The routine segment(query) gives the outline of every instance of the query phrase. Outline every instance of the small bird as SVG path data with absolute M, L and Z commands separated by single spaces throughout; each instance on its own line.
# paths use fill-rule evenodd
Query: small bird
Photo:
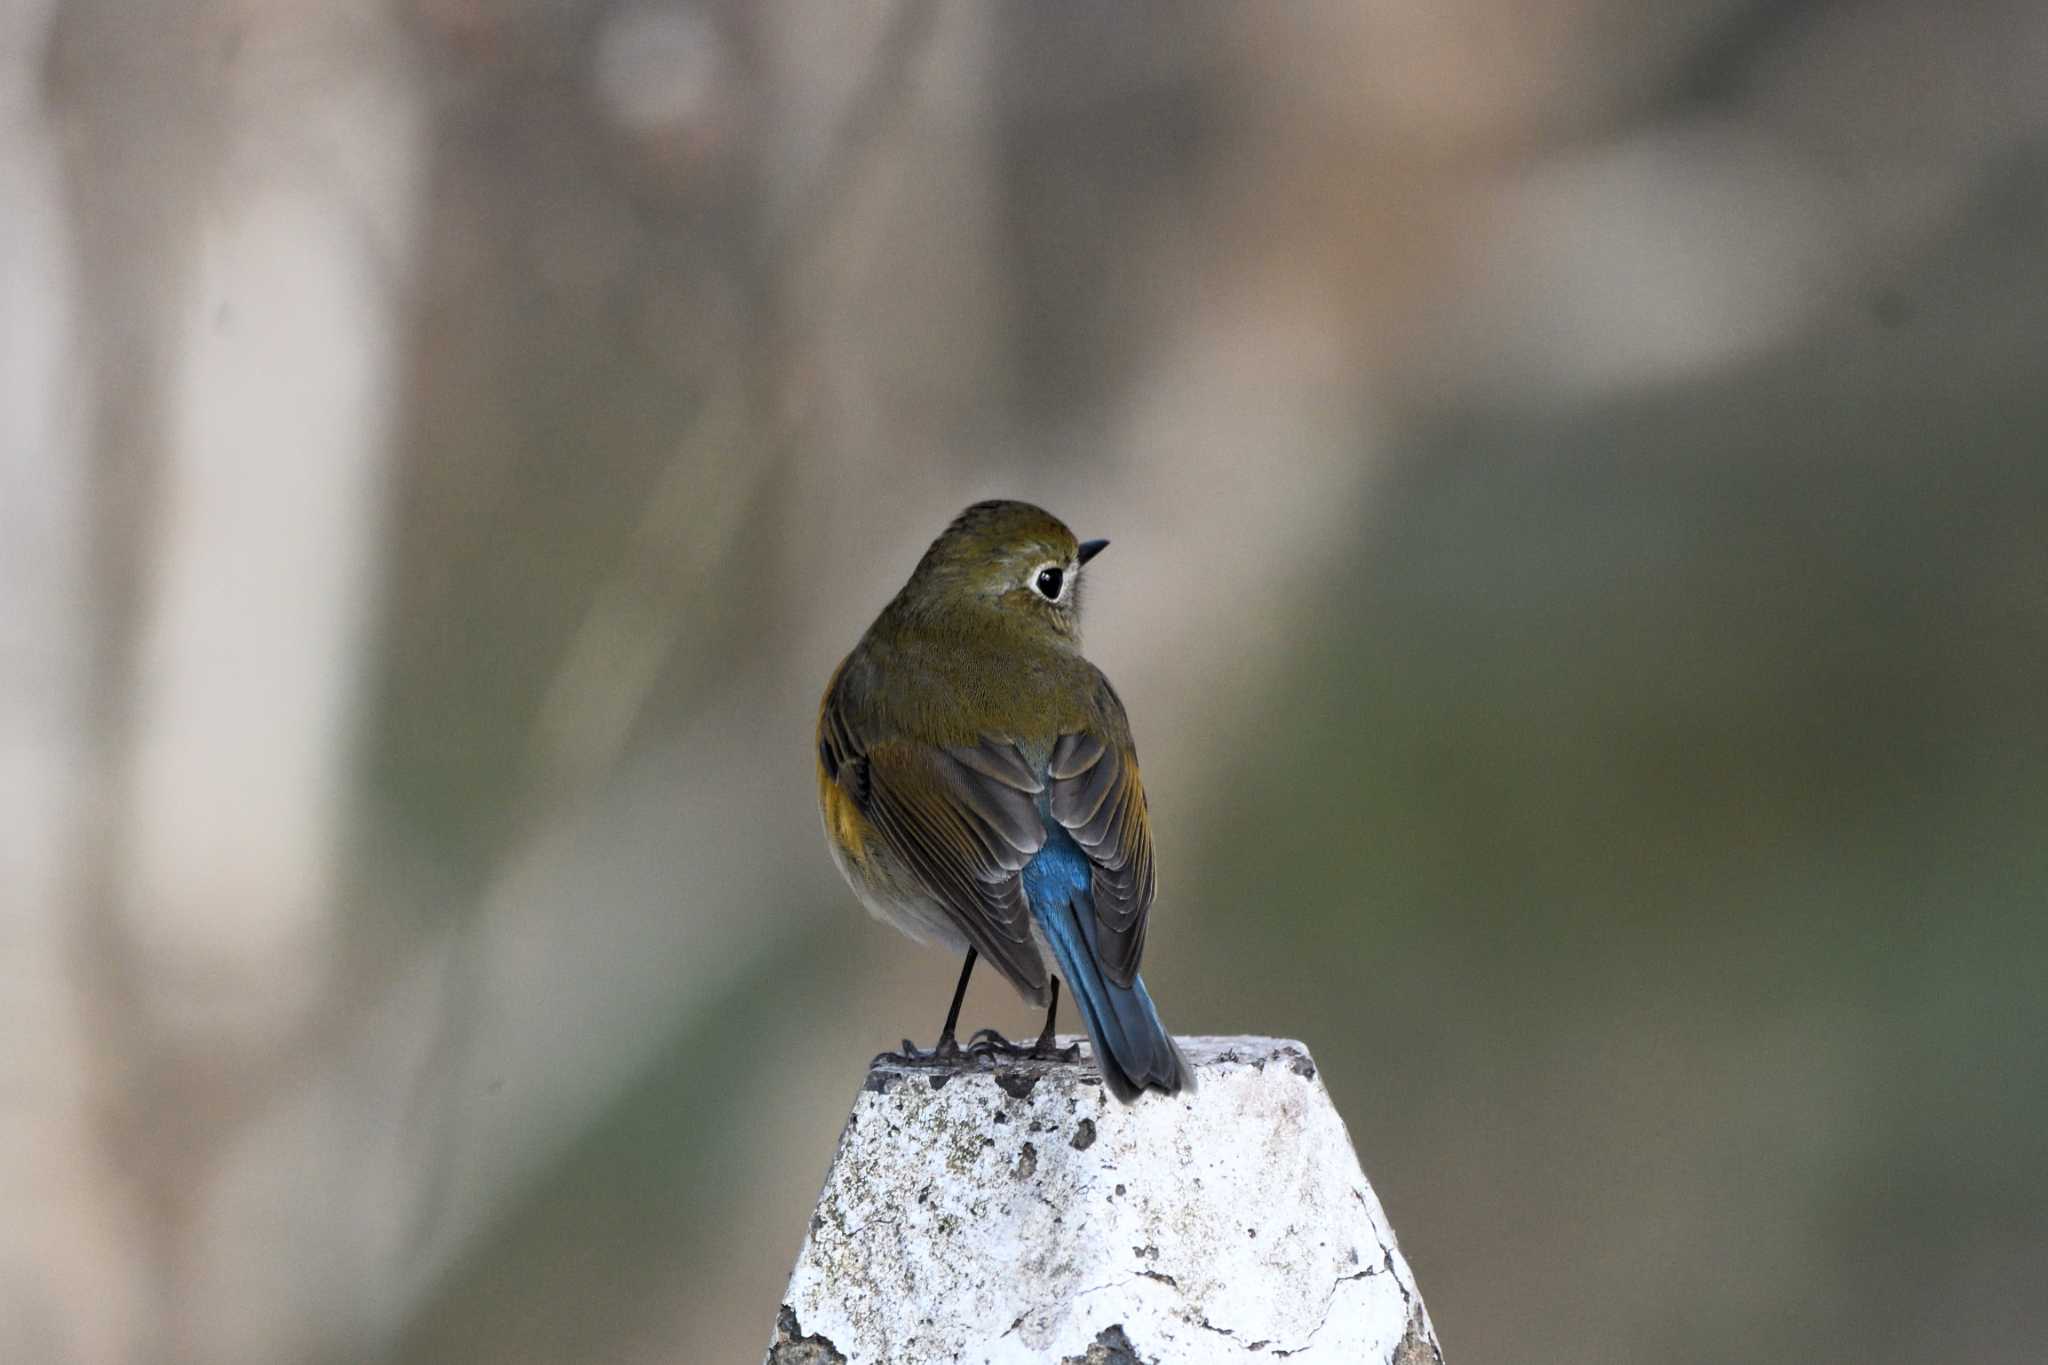
M 1146 800 L 1125 708 L 1105 676 L 1079 652 L 1081 571 L 1109 542 L 1083 541 L 1041 508 L 1011 500 L 970 505 L 933 542 L 904 586 L 835 671 L 822 699 L 817 730 L 818 783 L 826 837 L 834 862 L 869 912 L 913 937 L 966 954 L 934 1056 L 959 1055 L 954 1028 L 977 957 L 987 957 L 1026 999 L 1048 1009 L 1038 1044 L 1024 1049 L 984 1029 L 967 1049 L 1051 1056 L 1060 978 L 1079 1006 L 1104 1082 L 1125 1103 L 1151 1088 L 1170 1094 L 1193 1088 L 1193 1077 L 1138 975 L 1155 880 Z

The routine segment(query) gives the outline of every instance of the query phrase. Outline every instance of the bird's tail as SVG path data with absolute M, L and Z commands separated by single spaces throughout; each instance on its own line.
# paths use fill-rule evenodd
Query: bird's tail
M 1129 1104 L 1147 1087 L 1171 1094 L 1194 1089 L 1194 1077 L 1179 1049 L 1163 1026 L 1141 978 L 1134 976 L 1129 987 L 1116 985 L 1102 973 L 1095 952 L 1095 914 L 1084 893 L 1044 906 L 1033 906 L 1090 1038 L 1104 1082 L 1119 1100 Z

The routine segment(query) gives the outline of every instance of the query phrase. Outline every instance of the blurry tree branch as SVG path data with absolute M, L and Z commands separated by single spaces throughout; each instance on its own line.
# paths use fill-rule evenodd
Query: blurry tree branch
M 743 526 L 761 522 L 761 493 L 775 486 L 807 435 L 807 385 L 816 370 L 801 357 L 802 341 L 791 334 L 787 290 L 814 276 L 818 255 L 914 90 L 911 74 L 937 14 L 936 0 L 895 0 L 865 73 L 833 128 L 826 151 L 789 209 L 763 213 L 755 250 L 744 255 L 744 295 L 757 301 L 748 344 L 735 349 L 695 422 L 680 437 L 624 546 L 620 564 L 596 586 L 547 687 L 532 735 L 525 790 L 549 809 L 576 802 L 611 771 L 668 658 L 701 608 L 692 601 L 710 586 Z M 757 61 L 752 80 L 767 80 Z
M 357 650 L 375 560 L 377 500 L 402 276 L 411 127 L 380 22 L 341 4 L 237 15 L 203 2 L 151 7 L 73 0 L 55 12 L 44 93 L 63 153 L 79 345 L 69 358 L 84 390 L 88 595 L 73 606 L 89 635 L 80 829 L 65 903 L 71 1000 L 91 1041 L 100 1183 L 125 1202 L 138 1242 L 102 1265 L 103 1292 L 138 1270 L 146 1284 L 131 1344 L 79 1347 L 78 1359 L 202 1360 L 304 1331 L 290 1294 L 253 1313 L 229 1314 L 203 1286 L 233 1267 L 289 1276 L 292 1260 L 205 1234 L 247 1158 L 250 1129 L 335 1055 L 353 992 L 338 989 L 328 956 Z M 318 1221 L 318 1199 L 279 1214 Z

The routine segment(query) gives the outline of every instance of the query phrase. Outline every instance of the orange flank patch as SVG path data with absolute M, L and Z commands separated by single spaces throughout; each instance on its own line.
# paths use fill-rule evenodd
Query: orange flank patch
M 826 775 L 821 767 L 819 773 L 822 806 L 828 833 L 838 847 L 855 863 L 864 863 L 863 821 L 851 797 L 839 783 Z

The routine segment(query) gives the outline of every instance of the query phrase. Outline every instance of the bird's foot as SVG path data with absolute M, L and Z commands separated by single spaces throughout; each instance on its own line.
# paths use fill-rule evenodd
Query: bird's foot
M 1064 1048 L 1056 1046 L 1050 1034 L 1044 1035 L 1028 1045 L 1011 1041 L 992 1028 L 985 1028 L 975 1032 L 965 1050 L 971 1055 L 992 1057 L 996 1056 L 1024 1060 L 1074 1062 L 1080 1057 L 1078 1043 L 1070 1044 Z
M 908 1039 L 903 1039 L 899 1051 L 880 1054 L 875 1061 L 909 1065 L 951 1062 L 956 1061 L 973 1049 L 963 1050 L 951 1033 L 942 1036 L 937 1045 L 930 1049 L 919 1049 Z
M 1080 1051 L 1078 1042 L 1068 1044 L 1065 1048 L 1058 1047 L 1050 1036 L 1043 1036 L 1030 1047 L 1029 1054 L 1033 1059 L 1057 1061 L 1065 1063 L 1073 1063 L 1079 1061 Z
M 993 1028 L 982 1028 L 972 1035 L 966 1049 L 969 1054 L 982 1057 L 1006 1057 L 1021 1058 L 1029 1055 L 1029 1049 L 1008 1039 Z

